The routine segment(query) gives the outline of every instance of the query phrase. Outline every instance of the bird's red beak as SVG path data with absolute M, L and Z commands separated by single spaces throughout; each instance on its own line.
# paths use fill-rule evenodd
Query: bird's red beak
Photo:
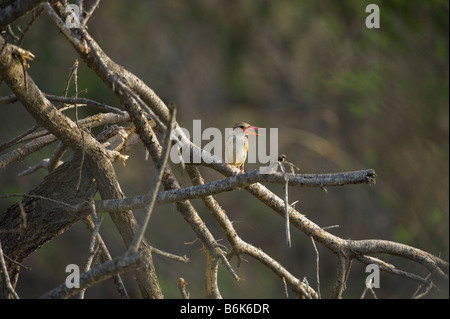
M 249 134 L 255 135 L 259 135 L 259 134 L 254 132 L 248 131 L 247 130 L 249 129 L 258 130 L 259 128 L 255 126 L 250 126 L 242 130 L 245 132 Z

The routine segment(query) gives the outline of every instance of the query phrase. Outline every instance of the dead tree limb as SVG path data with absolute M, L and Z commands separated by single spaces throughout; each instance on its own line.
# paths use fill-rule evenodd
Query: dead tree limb
M 0 7 L 0 29 L 2 29 L 16 20 L 29 12 L 35 8 L 39 5 L 45 1 L 43 0 L 18 0 L 16 1 L 4 1 Z
M 91 136 L 87 134 L 83 144 L 82 133 L 77 125 L 53 106 L 34 83 L 27 73 L 23 73 L 20 61 L 16 56 L 23 53 L 14 46 L 8 44 L 4 45 L 4 40 L 0 36 L 0 46 L 4 47 L 0 57 L 0 72 L 4 80 L 28 111 L 35 117 L 36 121 L 56 136 L 59 140 L 79 154 L 85 151 L 88 169 L 95 179 L 99 191 L 102 198 L 125 198 L 117 180 L 112 162 L 115 156 Z M 161 292 L 152 263 L 151 250 L 144 241 L 140 251 L 147 259 L 146 268 L 137 270 L 141 291 L 145 297 L 163 297 Z M 112 217 L 127 245 L 130 244 L 135 232 L 137 224 L 131 211 L 125 211 Z
M 256 170 L 254 171 L 228 177 L 224 179 L 189 187 L 166 191 L 158 193 L 156 200 L 157 204 L 163 204 L 175 202 L 186 199 L 192 199 L 231 191 L 257 183 L 267 182 L 273 184 L 285 184 L 284 178 L 281 173 L 267 174 L 261 174 Z M 374 171 L 369 169 L 361 171 L 326 174 L 289 174 L 289 186 L 304 187 L 309 187 L 340 186 L 359 183 L 368 184 L 374 183 L 376 175 Z M 118 200 L 102 200 L 96 202 L 96 206 L 99 211 L 113 212 L 128 209 L 142 208 L 149 200 L 149 195 L 142 195 Z

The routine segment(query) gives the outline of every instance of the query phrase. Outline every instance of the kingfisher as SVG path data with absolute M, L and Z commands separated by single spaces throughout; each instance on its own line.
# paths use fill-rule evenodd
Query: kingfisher
M 253 132 L 248 130 L 258 130 L 258 127 L 254 126 L 244 122 L 239 122 L 233 125 L 233 130 L 228 138 L 226 142 L 225 149 L 225 162 L 237 167 L 241 169 L 241 173 L 244 173 L 244 164 L 246 160 L 248 152 L 248 134 L 259 135 L 258 133 Z

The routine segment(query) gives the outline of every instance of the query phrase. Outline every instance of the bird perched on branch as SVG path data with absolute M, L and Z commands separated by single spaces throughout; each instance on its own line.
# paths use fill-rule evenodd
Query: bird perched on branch
M 248 130 L 256 130 L 259 128 L 244 122 L 239 122 L 234 124 L 232 133 L 231 133 L 226 142 L 225 149 L 225 162 L 235 166 L 240 167 L 242 174 L 244 171 L 244 164 L 246 160 L 248 151 L 248 134 L 260 135 L 256 133 Z

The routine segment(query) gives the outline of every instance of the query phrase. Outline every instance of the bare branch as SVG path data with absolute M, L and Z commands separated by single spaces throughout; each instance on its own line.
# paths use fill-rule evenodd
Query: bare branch
M 189 262 L 189 258 L 185 255 L 184 256 L 180 256 L 170 253 L 163 251 L 154 247 L 151 248 L 152 252 L 153 253 L 171 259 L 179 261 L 184 263 L 188 263 Z
M 163 173 L 168 159 L 170 148 L 170 139 L 176 115 L 176 109 L 174 105 L 171 111 L 171 120 L 168 129 L 165 131 L 163 139 L 164 147 L 161 153 L 159 161 L 157 165 L 157 170 L 154 176 L 149 194 L 151 198 L 149 203 L 146 205 L 144 218 L 141 224 L 138 229 L 134 238 L 128 249 L 129 254 L 136 253 L 139 246 L 142 240 L 149 221 L 155 203 L 156 197 L 162 178 Z
M 351 259 L 348 258 L 344 253 L 340 252 L 339 252 L 337 256 L 337 273 L 335 283 L 333 289 L 333 298 L 338 299 L 342 298 L 343 293 L 346 288 L 346 284 L 349 273 L 351 266 Z
M 18 140 L 15 139 L 15 143 L 27 141 L 36 139 L 20 147 L 0 156 L 0 169 L 16 161 L 19 161 L 57 140 L 57 137 L 51 134 L 45 129 L 34 134 L 28 134 L 24 137 Z M 103 113 L 80 120 L 80 125 L 83 129 L 87 129 L 104 125 L 118 124 L 122 123 L 129 122 L 130 118 L 128 114 L 124 115 L 120 115 L 112 113 Z M 155 126 L 154 122 L 150 122 L 150 125 Z
M 186 288 L 187 287 L 187 283 L 183 278 L 179 278 L 179 284 L 181 293 L 183 298 L 185 299 L 189 299 L 190 295 Z
M 123 257 L 118 257 L 104 263 L 93 268 L 89 271 L 80 275 L 80 284 L 78 288 L 68 288 L 65 283 L 62 284 L 41 296 L 42 299 L 68 298 L 76 294 L 82 290 L 88 288 L 117 274 L 132 270 L 138 267 L 141 262 L 141 258 L 140 254 L 134 254 Z
M 100 234 L 98 233 L 97 232 L 96 241 L 99 246 L 100 254 L 103 262 L 106 261 L 111 261 L 112 259 L 108 249 L 105 244 Z M 118 291 L 122 299 L 128 299 L 129 297 L 124 284 L 119 274 L 115 274 L 113 277 L 114 282 Z M 91 218 L 87 217 L 87 218 L 83 219 L 89 230 L 93 233 L 95 226 Z M 96 208 L 92 208 L 93 210 Z
M 211 182 L 200 185 L 162 192 L 158 194 L 156 201 L 160 204 L 170 203 L 188 199 L 192 199 L 201 197 L 230 191 L 260 182 L 266 182 L 280 184 L 285 184 L 283 173 L 267 174 L 260 174 L 258 170 L 250 172 L 229 177 L 224 179 Z M 350 184 L 373 182 L 374 170 L 365 170 L 363 171 L 349 172 L 330 174 L 299 174 L 295 175 L 289 174 L 289 186 L 314 187 L 320 187 L 324 185 L 331 186 L 340 186 Z M 113 212 L 123 209 L 129 209 L 142 208 L 147 204 L 149 199 L 148 195 L 142 195 L 131 197 L 121 200 L 105 200 L 96 202 L 97 209 L 100 211 Z
M 370 288 L 366 286 L 365 287 L 361 296 L 360 299 L 364 299 L 367 292 L 368 291 L 370 291 L 372 294 L 374 298 L 374 299 L 378 299 L 373 288 Z
M 12 295 L 14 299 L 19 299 L 19 297 L 13 287 L 10 280 L 4 257 L 2 246 L 0 240 L 0 273 L 3 285 L 2 297 L 5 299 L 8 299 L 10 294 Z
M 92 15 L 99 5 L 100 1 L 101 0 L 96 0 L 91 6 L 91 7 L 86 13 L 82 22 L 84 24 L 82 25 L 87 25 L 88 22 Z
M 44 0 L 16 0 L 18 1 L 13 1 L 6 6 L 7 7 L 2 7 L 2 10 L 0 10 L 0 29 L 3 29 L 3 27 L 13 22 L 17 19 L 26 14 L 32 10 L 40 4 L 44 2 Z
M 41 168 L 50 170 L 49 167 L 50 160 L 48 159 L 43 159 L 38 163 L 19 173 L 18 176 L 21 177 L 34 173 L 36 171 Z M 57 162 L 57 166 L 61 165 L 62 163 L 62 162 L 58 160 Z
M 61 158 L 62 158 L 67 149 L 67 148 L 64 144 L 60 142 L 57 146 L 49 159 L 48 158 L 48 163 L 47 168 L 49 172 L 53 172 L 56 168 L 62 164 Z
M 289 176 L 287 176 L 287 173 L 281 160 L 280 162 L 279 160 L 278 164 L 282 172 L 285 183 L 283 185 L 284 194 L 285 212 L 285 228 L 286 242 L 289 248 L 290 247 L 291 247 L 290 224 L 288 206 L 289 206 L 288 195 L 288 190 Z
M 437 276 L 443 280 L 448 281 L 449 264 L 442 259 L 420 249 L 399 243 L 383 240 L 348 240 L 345 246 L 353 253 L 358 255 L 383 253 L 406 258 L 416 262 L 427 268 L 432 274 Z
M 127 113 L 117 108 L 94 100 L 86 98 L 76 97 L 70 97 L 60 96 L 49 94 L 44 94 L 49 101 L 62 103 L 66 105 L 58 109 L 65 111 L 73 106 L 67 106 L 68 103 L 73 105 L 77 104 L 79 107 L 86 106 L 94 107 L 107 112 L 115 113 L 121 115 L 126 115 Z M 8 96 L 0 97 L 0 104 L 9 104 L 17 102 L 18 98 L 14 95 L 10 95 Z
M 434 285 L 433 285 L 432 281 L 428 281 L 428 283 L 419 285 L 419 286 L 412 296 L 412 298 L 417 299 L 421 298 L 428 294 L 430 292 Z M 430 273 L 425 279 L 428 280 L 431 275 Z M 419 294 L 419 292 L 423 287 L 424 291 L 423 292 Z
M 86 272 L 90 270 L 91 268 L 91 266 L 98 251 L 99 247 L 99 246 L 95 244 L 95 240 L 94 242 L 94 245 L 90 251 L 89 250 L 88 255 L 84 268 L 84 272 Z M 79 292 L 78 299 L 84 299 L 85 291 L 85 289 L 84 289 Z
M 89 106 L 97 108 L 103 110 L 107 112 L 115 113 L 120 115 L 124 115 L 127 113 L 126 112 L 112 106 L 104 104 L 94 100 L 86 98 L 74 97 L 63 97 L 47 94 L 45 94 L 46 98 L 54 102 L 59 102 L 67 104 L 71 104 L 75 105 L 76 104 L 79 106 Z M 63 111 L 68 108 L 62 108 L 61 110 Z
M 320 278 L 319 269 L 320 271 L 319 264 L 319 253 L 318 251 L 313 237 L 310 237 L 316 254 L 316 276 L 317 290 L 318 298 L 321 299 L 320 286 Z
M 92 208 L 92 213 L 94 224 L 94 228 L 92 231 L 91 238 L 89 243 L 87 260 L 86 261 L 84 268 L 84 272 L 90 271 L 92 263 L 97 252 L 100 246 L 97 241 L 97 237 L 99 233 L 100 227 L 102 223 L 103 219 L 103 217 L 97 218 L 93 201 L 92 202 L 91 206 Z M 79 299 L 83 299 L 84 297 L 85 289 L 84 289 L 80 291 L 79 295 Z

